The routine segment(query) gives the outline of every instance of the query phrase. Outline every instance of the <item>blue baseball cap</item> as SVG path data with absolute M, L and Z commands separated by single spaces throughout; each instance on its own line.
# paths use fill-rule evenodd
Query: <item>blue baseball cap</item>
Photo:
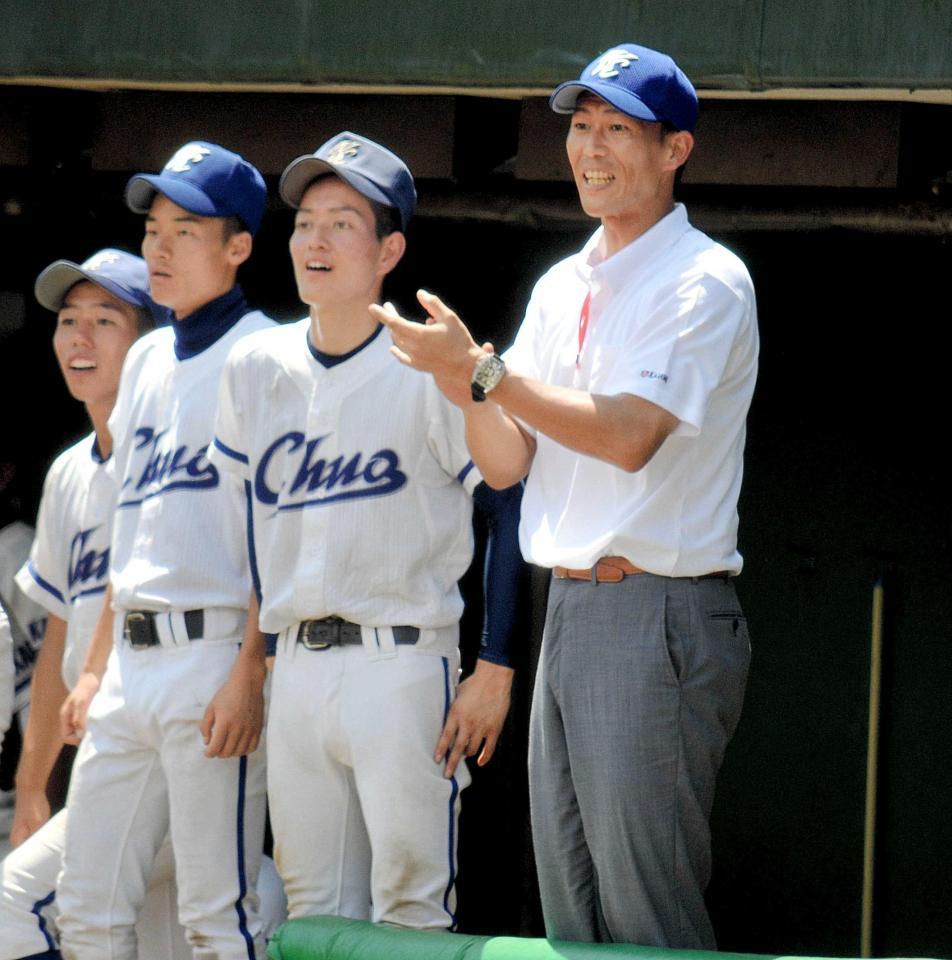
M 210 142 L 194 141 L 179 148 L 159 174 L 136 174 L 128 182 L 125 196 L 127 205 L 136 213 L 148 214 L 156 193 L 161 193 L 177 205 L 190 212 L 205 217 L 223 217 L 237 216 L 252 234 L 256 233 L 264 213 L 267 196 L 266 186 L 260 171 L 239 155 Z
M 372 140 L 350 132 L 344 131 L 329 139 L 312 154 L 300 157 L 291 162 L 283 172 L 279 185 L 279 192 L 283 200 L 290 206 L 297 209 L 309 185 L 320 176 L 330 173 L 337 176 L 366 198 L 398 210 L 401 218 L 401 230 L 405 231 L 416 207 L 416 191 L 412 175 L 404 162 L 392 152 Z
M 111 248 L 106 248 L 99 251 L 80 264 L 64 259 L 53 262 L 40 273 L 35 283 L 35 295 L 38 302 L 51 311 L 58 312 L 62 307 L 69 290 L 79 282 L 90 281 L 132 306 L 145 309 L 157 317 L 159 313 L 149 294 L 149 279 L 147 265 L 143 259 L 127 252 Z
M 693 85 L 671 57 L 649 48 L 632 43 L 624 43 L 615 46 L 600 55 L 583 69 L 578 79 L 560 84 L 550 96 L 550 106 L 556 113 L 571 114 L 575 110 L 577 99 L 581 94 L 589 92 L 601 98 L 626 115 L 650 122 L 669 122 L 679 130 L 694 132 L 698 110 L 698 100 Z

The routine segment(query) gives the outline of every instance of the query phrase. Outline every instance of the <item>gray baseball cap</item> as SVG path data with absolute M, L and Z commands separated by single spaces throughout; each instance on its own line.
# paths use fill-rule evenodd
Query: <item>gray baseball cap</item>
M 416 191 L 412 175 L 406 164 L 392 152 L 374 141 L 345 130 L 329 139 L 312 154 L 300 157 L 291 162 L 283 172 L 279 185 L 279 192 L 283 200 L 290 206 L 297 209 L 309 185 L 316 179 L 328 173 L 336 175 L 366 198 L 398 210 L 400 214 L 401 230 L 405 231 L 416 207 Z
M 65 297 L 72 287 L 85 280 L 96 284 L 125 302 L 137 308 L 144 308 L 154 313 L 156 308 L 149 294 L 148 267 L 142 258 L 121 250 L 106 248 L 99 251 L 80 264 L 64 259 L 53 262 L 40 273 L 35 283 L 35 295 L 38 302 L 47 309 L 57 312 L 62 308 Z

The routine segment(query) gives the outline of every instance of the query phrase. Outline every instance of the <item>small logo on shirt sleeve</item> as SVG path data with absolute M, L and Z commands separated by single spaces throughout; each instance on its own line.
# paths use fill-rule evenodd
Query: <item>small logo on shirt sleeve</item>
M 668 374 L 645 369 L 643 369 L 640 374 L 642 378 L 662 381 L 662 382 L 667 383 L 669 379 Z

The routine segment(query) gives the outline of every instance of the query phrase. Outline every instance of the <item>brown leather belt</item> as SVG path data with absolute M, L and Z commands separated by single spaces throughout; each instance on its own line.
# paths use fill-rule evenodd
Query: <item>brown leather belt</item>
M 631 563 L 623 557 L 603 557 L 591 568 L 574 569 L 558 566 L 553 567 L 553 576 L 557 579 L 585 580 L 595 582 L 619 582 L 628 576 L 639 575 L 647 572 Z
M 558 566 L 553 567 L 553 576 L 557 579 L 566 579 L 581 580 L 602 583 L 616 583 L 622 581 L 625 577 L 643 574 L 648 572 L 634 565 L 624 557 L 602 557 L 592 568 L 575 569 Z M 729 575 L 726 571 L 719 571 L 688 579 L 727 579 Z

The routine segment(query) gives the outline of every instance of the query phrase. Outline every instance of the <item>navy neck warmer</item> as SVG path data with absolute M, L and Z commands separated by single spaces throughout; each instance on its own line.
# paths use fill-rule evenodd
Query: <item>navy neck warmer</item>
M 181 361 L 194 357 L 212 345 L 242 318 L 249 311 L 241 286 L 236 284 L 229 292 L 209 302 L 184 319 L 172 321 L 175 338 L 174 348 L 176 357 Z

